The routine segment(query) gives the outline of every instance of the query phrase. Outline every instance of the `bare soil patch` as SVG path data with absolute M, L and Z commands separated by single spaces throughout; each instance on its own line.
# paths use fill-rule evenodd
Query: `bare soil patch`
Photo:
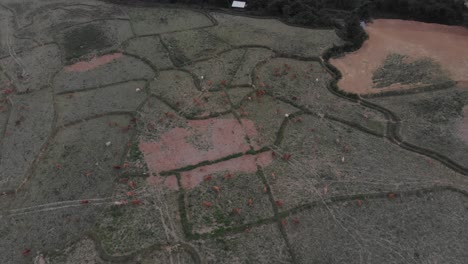
M 374 89 L 373 74 L 382 67 L 387 57 L 392 54 L 398 54 L 406 56 L 406 64 L 423 59 L 429 59 L 440 66 L 450 79 L 462 83 L 468 80 L 468 39 L 468 29 L 457 26 L 450 26 L 410 21 L 383 19 L 377 19 L 366 27 L 369 38 L 359 50 L 337 59 L 332 59 L 331 63 L 342 72 L 343 78 L 338 82 L 338 86 L 344 91 L 361 94 L 377 93 L 390 90 L 409 89 L 430 84 L 431 78 L 408 84 L 403 81 L 397 79 L 392 83 L 378 89 Z
M 64 70 L 68 72 L 74 72 L 72 71 L 78 72 L 82 72 L 86 71 L 91 70 L 100 66 L 108 63 L 114 60 L 123 56 L 123 54 L 121 53 L 115 53 L 111 54 L 107 54 L 102 56 L 97 57 L 93 57 L 90 61 L 80 61 L 72 65 L 71 65 L 64 67 Z
M 245 139 L 245 134 L 243 129 L 236 119 L 211 119 L 209 120 L 194 120 L 188 121 L 188 128 L 175 128 L 162 135 L 158 142 L 146 142 L 142 141 L 139 146 L 144 155 L 150 171 L 155 172 L 159 172 L 196 164 L 206 160 L 214 160 L 237 153 L 244 152 L 249 150 L 249 146 Z M 252 128 L 254 123 L 249 123 Z

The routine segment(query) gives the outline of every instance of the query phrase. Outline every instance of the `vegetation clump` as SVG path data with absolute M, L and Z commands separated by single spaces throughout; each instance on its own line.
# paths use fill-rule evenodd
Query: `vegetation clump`
M 374 72 L 373 76 L 374 88 L 383 88 L 398 83 L 402 85 L 413 84 L 441 83 L 450 81 L 450 80 L 443 71 L 440 65 L 431 59 L 429 58 L 424 58 L 411 62 L 406 62 L 407 57 L 400 54 L 390 54 L 384 62 L 384 66 Z

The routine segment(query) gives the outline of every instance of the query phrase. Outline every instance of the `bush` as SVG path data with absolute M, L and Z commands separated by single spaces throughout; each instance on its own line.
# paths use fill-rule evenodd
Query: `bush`
M 344 31 L 342 38 L 352 43 L 353 48 L 359 48 L 362 44 L 367 38 L 367 35 L 361 26 L 359 16 L 356 14 L 354 14 L 350 16 L 345 20 L 345 27 L 343 31 Z

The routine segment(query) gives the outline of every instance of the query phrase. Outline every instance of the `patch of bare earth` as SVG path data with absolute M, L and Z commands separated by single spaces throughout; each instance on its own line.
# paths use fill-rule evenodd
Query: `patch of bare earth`
M 156 173 L 163 171 L 172 170 L 183 167 L 197 164 L 204 161 L 219 159 L 234 154 L 248 151 L 250 147 L 245 139 L 246 135 L 240 123 L 235 119 L 210 119 L 208 120 L 189 120 L 187 128 L 177 127 L 161 135 L 160 141 L 154 142 L 148 142 L 142 141 L 139 146 L 144 155 L 147 164 L 151 172 Z M 254 124 L 250 122 L 250 128 Z M 248 131 L 254 131 L 253 128 Z
M 447 77 L 462 85 L 466 85 L 468 78 L 468 36 L 468 29 L 457 26 L 450 26 L 410 21 L 383 19 L 377 19 L 365 27 L 369 38 L 358 51 L 350 53 L 343 57 L 331 60 L 332 64 L 340 70 L 343 76 L 338 83 L 339 88 L 347 92 L 363 94 L 377 93 L 392 90 L 410 89 L 434 83 L 414 82 L 408 84 L 398 82 L 376 89 L 373 80 L 374 73 L 383 67 L 388 56 L 394 54 L 399 54 L 405 56 L 405 63 L 410 63 L 420 60 L 428 59 L 440 67 Z

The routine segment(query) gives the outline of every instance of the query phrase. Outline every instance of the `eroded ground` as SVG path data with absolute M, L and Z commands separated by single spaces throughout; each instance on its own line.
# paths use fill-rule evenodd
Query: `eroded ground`
M 26 1 L 0 0 L 0 19 L 0 246 L 1 263 L 464 263 L 468 260 L 468 180 L 468 90 L 451 82 L 455 77 L 430 61 L 407 61 L 407 57 L 391 56 L 378 74 L 378 89 L 404 81 L 407 72 L 399 71 L 399 65 L 407 63 L 417 74 L 421 65 L 434 71 L 435 75 L 415 74 L 429 84 L 450 83 L 445 89 L 421 90 L 405 95 L 386 94 L 358 100 L 335 91 L 337 77 L 321 56 L 328 48 L 343 44 L 333 29 L 318 30 L 292 27 L 272 19 L 259 19 L 185 9 L 161 7 L 133 7 L 94 1 Z
M 365 29 L 370 37 L 359 50 L 340 58 L 332 59 L 331 63 L 337 67 L 342 73 L 343 77 L 338 83 L 339 87 L 345 91 L 354 93 L 365 94 L 384 93 L 390 91 L 399 91 L 437 85 L 443 86 L 452 81 L 461 87 L 468 87 L 468 33 L 468 29 L 458 26 L 450 26 L 411 21 L 384 19 L 378 19 L 367 25 Z

